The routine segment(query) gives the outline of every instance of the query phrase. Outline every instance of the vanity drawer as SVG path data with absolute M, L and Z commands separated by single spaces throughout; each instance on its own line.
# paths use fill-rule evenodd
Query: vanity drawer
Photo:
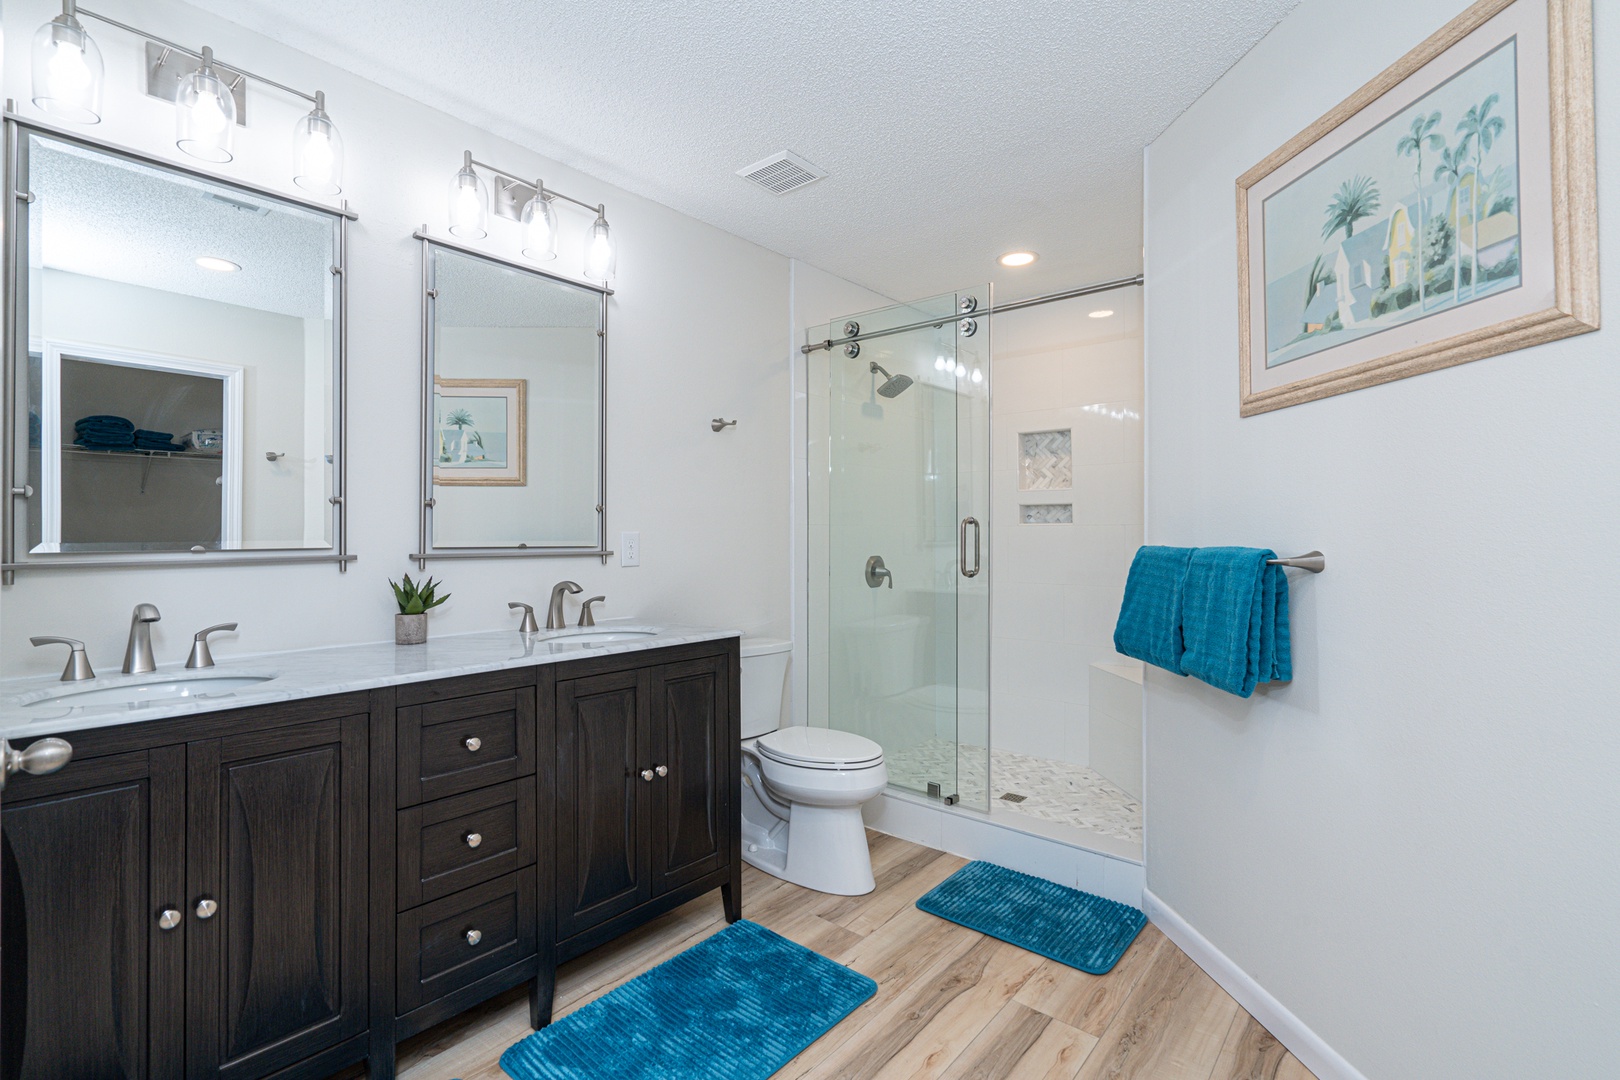
M 396 884 L 398 908 L 403 911 L 533 864 L 536 857 L 536 817 L 534 780 L 525 778 L 398 811 Z
M 536 954 L 537 944 L 536 876 L 532 868 L 490 881 L 398 915 L 396 1010 L 401 1015 Z
M 403 808 L 523 777 L 534 772 L 535 692 L 533 686 L 404 707 L 397 710 L 397 807 Z

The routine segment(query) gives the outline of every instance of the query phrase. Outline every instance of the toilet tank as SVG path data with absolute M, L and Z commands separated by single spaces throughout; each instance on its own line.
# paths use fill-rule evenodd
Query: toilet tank
M 744 739 L 753 738 L 776 730 L 781 724 L 784 690 L 792 645 L 790 640 L 744 637 L 740 642 L 741 687 L 741 734 Z

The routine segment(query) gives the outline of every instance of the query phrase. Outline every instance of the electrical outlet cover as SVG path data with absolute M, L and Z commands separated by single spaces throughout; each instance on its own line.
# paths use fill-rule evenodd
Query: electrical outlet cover
M 640 565 L 639 552 L 639 532 L 623 532 L 621 536 L 620 553 L 622 567 L 632 567 Z

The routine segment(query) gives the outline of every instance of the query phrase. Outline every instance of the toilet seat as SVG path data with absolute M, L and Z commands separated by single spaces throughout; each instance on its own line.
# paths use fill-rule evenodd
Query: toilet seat
M 868 769 L 883 763 L 883 751 L 880 745 L 859 735 L 833 729 L 798 725 L 780 729 L 760 736 L 755 745 L 760 755 L 780 764 L 816 770 L 843 771 Z

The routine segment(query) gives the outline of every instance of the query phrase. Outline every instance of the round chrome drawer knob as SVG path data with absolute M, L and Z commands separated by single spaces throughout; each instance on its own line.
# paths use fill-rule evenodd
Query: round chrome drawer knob
M 475 736 L 464 739 L 464 745 L 469 752 L 475 752 L 479 750 L 482 744 L 480 738 Z
M 475 946 L 479 944 L 482 938 L 482 932 L 476 929 L 470 929 L 465 933 L 465 938 L 469 946 Z
M 167 931 L 172 930 L 178 926 L 182 920 L 182 913 L 176 909 L 165 909 L 158 915 L 158 924 L 161 929 Z
M 210 898 L 204 898 L 199 901 L 196 906 L 195 911 L 198 918 L 204 920 L 211 918 L 218 911 L 218 905 L 216 901 Z
M 644 781 L 651 782 L 654 778 L 654 771 L 650 769 L 645 769 L 640 772 L 640 776 Z
M 656 775 L 661 778 L 667 777 L 669 770 L 667 766 L 660 765 L 655 768 Z
M 464 837 L 465 842 L 469 848 L 477 848 L 482 842 L 482 837 L 480 833 L 476 832 L 468 832 Z

